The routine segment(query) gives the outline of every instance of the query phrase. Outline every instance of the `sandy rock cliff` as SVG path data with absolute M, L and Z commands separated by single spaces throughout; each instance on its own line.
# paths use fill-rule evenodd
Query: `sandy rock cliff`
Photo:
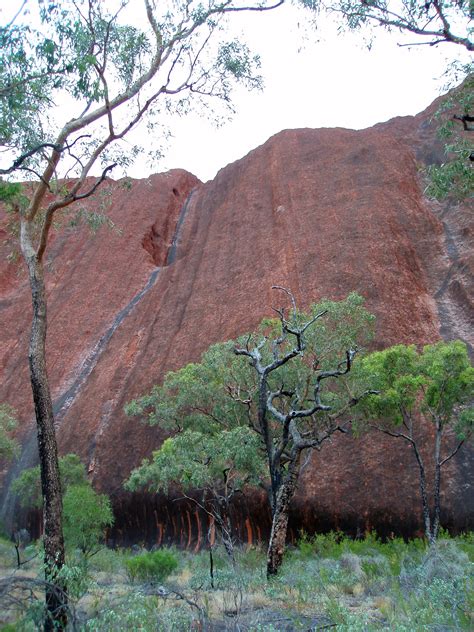
M 199 544 L 207 528 L 201 515 L 160 498 L 126 495 L 120 490 L 124 477 L 163 440 L 159 430 L 124 417 L 123 404 L 147 390 L 167 372 L 197 359 L 209 345 L 252 329 L 272 309 L 272 284 L 290 286 L 302 308 L 321 298 L 341 299 L 354 290 L 366 297 L 368 309 L 377 315 L 376 347 L 413 342 L 420 344 L 459 337 L 474 345 L 472 215 L 466 206 L 437 204 L 424 198 L 419 166 L 441 158 L 441 147 L 429 122 L 433 107 L 418 116 L 395 119 L 366 130 L 308 129 L 281 132 L 240 160 L 222 169 L 213 181 L 203 184 L 186 171 L 176 170 L 133 182 L 130 190 L 118 182 L 106 183 L 112 199 L 109 214 L 121 232 L 104 228 L 94 235 L 84 228 L 56 232 L 47 252 L 49 316 L 48 368 L 57 415 L 60 451 L 78 453 L 85 461 L 95 485 L 113 495 L 117 511 L 116 539 L 174 540 L 190 546 Z M 361 443 L 342 436 L 314 456 L 306 469 L 293 516 L 292 530 L 331 527 L 412 531 L 419 527 L 416 469 L 406 445 L 378 438 Z M 34 461 L 33 409 L 28 381 L 27 357 L 30 299 L 26 276 L 21 266 L 6 259 L 10 250 L 4 221 L 0 266 L 0 401 L 10 402 L 19 412 L 24 453 L 16 471 Z M 473 516 L 473 454 L 466 449 L 446 469 L 445 489 L 448 519 L 462 529 Z M 264 535 L 268 527 L 268 514 L 250 500 L 238 507 L 241 538 L 252 540 Z M 11 498 L 5 493 L 4 512 L 14 512 Z

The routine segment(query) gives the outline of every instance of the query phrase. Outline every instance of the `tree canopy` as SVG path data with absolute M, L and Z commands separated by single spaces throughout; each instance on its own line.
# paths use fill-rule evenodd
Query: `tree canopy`
M 414 41 L 404 45 L 414 45 L 425 44 L 431 46 L 436 46 L 443 43 L 452 43 L 463 47 L 470 52 L 474 50 L 472 19 L 474 15 L 474 8 L 471 0 L 330 0 L 321 3 L 326 9 L 341 16 L 349 29 L 357 29 L 364 27 L 381 26 L 389 30 L 410 33 L 414 35 Z M 318 7 L 320 3 L 316 2 L 314 6 Z
M 166 374 L 163 384 L 154 386 L 149 393 L 129 403 L 125 409 L 128 415 L 142 417 L 152 425 L 159 425 L 166 430 L 182 432 L 187 430 L 211 434 L 240 427 L 254 429 L 258 402 L 258 381 L 256 375 L 248 370 L 248 364 L 234 354 L 234 348 L 261 345 L 262 362 L 270 361 L 275 351 L 272 341 L 281 338 L 280 320 L 276 319 L 264 319 L 256 331 L 227 342 L 213 345 L 203 354 L 200 363 L 191 363 L 179 370 Z M 271 375 L 271 386 L 277 391 L 282 384 L 286 390 L 294 392 L 303 405 L 312 398 L 308 384 L 316 371 L 323 371 L 341 362 L 347 349 L 354 347 L 357 343 L 361 347 L 368 343 L 373 333 L 374 317 L 365 310 L 362 297 L 354 293 L 339 302 L 324 300 L 312 306 L 309 312 L 298 312 L 296 316 L 299 324 L 324 312 L 324 318 L 319 319 L 316 326 L 308 328 L 305 334 L 305 352 L 295 357 L 295 362 L 282 365 L 276 374 Z M 336 405 L 342 393 L 334 387 L 325 392 L 325 404 Z M 290 342 L 283 339 L 278 346 L 281 352 L 289 348 Z M 280 431 L 279 422 L 274 419 L 274 431 L 278 437 Z
M 428 420 L 446 430 L 450 427 L 460 440 L 465 439 L 473 429 L 474 419 L 474 409 L 471 404 L 474 393 L 474 369 L 471 365 L 465 343 L 458 341 L 451 341 L 426 346 L 419 353 L 415 346 L 398 345 L 369 355 L 362 360 L 360 367 L 366 378 L 380 393 L 366 398 L 360 405 L 370 418 L 376 419 L 383 418 L 402 431 L 408 418 L 420 413 Z
M 169 110 L 183 115 L 192 106 L 200 106 L 205 112 L 215 99 L 231 106 L 231 92 L 235 81 L 253 89 L 260 86 L 259 59 L 241 40 L 227 40 L 224 30 L 227 15 L 243 11 L 264 11 L 282 2 L 239 3 L 231 0 L 221 3 L 213 0 L 205 5 L 193 0 L 158 4 L 151 0 L 144 0 L 146 24 L 141 28 L 127 24 L 122 17 L 129 2 L 123 0 L 107 3 L 90 0 L 61 3 L 48 0 L 23 4 L 11 22 L 0 28 L 0 144 L 4 149 L 0 174 L 20 173 L 22 178 L 34 178 L 48 189 L 52 176 L 60 175 L 80 178 L 74 188 L 60 196 L 63 204 L 84 197 L 84 180 L 97 160 L 104 166 L 103 176 L 117 164 L 125 166 L 135 159 L 141 147 L 128 145 L 126 150 L 113 150 L 146 115 L 149 126 L 163 133 L 158 116 Z M 57 103 L 68 103 L 68 120 L 61 123 Z

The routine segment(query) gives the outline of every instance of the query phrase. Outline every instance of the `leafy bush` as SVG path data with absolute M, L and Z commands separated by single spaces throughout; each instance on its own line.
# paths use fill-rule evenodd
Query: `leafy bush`
M 90 567 L 91 571 L 106 573 L 109 575 L 120 573 L 123 569 L 124 565 L 124 559 L 128 553 L 121 549 L 113 549 L 104 547 L 93 556 L 90 561 Z
M 138 581 L 161 582 L 165 580 L 178 566 L 178 561 L 176 556 L 170 549 L 161 549 L 153 552 L 149 552 L 129 558 L 125 562 L 128 575 L 132 582 Z
M 11 488 L 14 493 L 18 495 L 22 507 L 29 507 L 42 508 L 42 501 L 40 467 L 39 465 L 23 470 L 19 477 L 12 482 Z M 61 487 L 63 494 L 67 491 L 68 487 L 72 485 L 87 485 L 88 483 L 86 468 L 77 455 L 71 453 L 59 458 L 59 468 L 61 483 Z
M 192 615 L 182 607 L 162 608 L 157 597 L 149 597 L 134 591 L 126 596 L 121 602 L 103 603 L 94 618 L 89 619 L 83 628 L 85 632 L 113 632 L 135 630 L 142 632 L 183 632 L 192 629 Z
M 89 483 L 77 485 L 70 485 L 65 494 L 63 503 L 64 535 L 67 546 L 73 549 L 79 549 L 86 558 L 92 555 L 100 548 L 100 541 L 104 533 L 105 528 L 112 526 L 114 522 L 114 518 L 108 496 L 101 494 L 97 494 Z

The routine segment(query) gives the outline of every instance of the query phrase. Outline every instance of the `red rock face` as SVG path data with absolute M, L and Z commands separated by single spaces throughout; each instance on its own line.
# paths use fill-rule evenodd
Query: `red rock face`
M 466 208 L 444 208 L 423 198 L 419 162 L 438 156 L 440 149 L 425 113 L 359 131 L 336 129 L 284 131 L 242 159 L 222 169 L 214 180 L 203 185 L 187 172 L 175 171 L 135 182 L 129 192 L 112 182 L 110 216 L 123 233 L 102 229 L 93 237 L 84 229 L 59 232 L 50 244 L 47 254 L 49 311 L 48 356 L 49 375 L 56 404 L 60 451 L 75 451 L 85 460 L 95 485 L 113 495 L 119 511 L 117 537 L 123 540 L 134 531 L 137 539 L 174 540 L 193 547 L 207 528 L 193 512 L 176 513 L 163 499 L 124 496 L 120 487 L 128 472 L 163 441 L 160 431 L 125 417 L 122 406 L 160 380 L 165 373 L 197 359 L 210 344 L 249 331 L 272 312 L 272 284 L 291 288 L 302 308 L 324 297 L 341 299 L 354 290 L 366 297 L 368 309 L 377 315 L 376 347 L 399 343 L 431 343 L 443 336 L 462 337 L 472 344 L 472 254 Z M 313 457 L 304 474 L 292 522 L 292 530 L 331 527 L 412 531 L 420 526 L 417 480 L 413 459 L 406 445 L 377 439 L 361 442 L 342 437 Z M 1 271 L 1 388 L 0 401 L 8 401 L 19 410 L 24 441 L 33 422 L 26 359 L 30 301 L 25 274 L 3 260 Z M 445 488 L 447 516 L 461 528 L 472 514 L 472 494 L 467 483 L 472 462 L 467 450 L 447 468 Z M 254 540 L 263 537 L 268 527 L 268 511 L 260 516 L 251 500 L 238 511 L 241 538 Z

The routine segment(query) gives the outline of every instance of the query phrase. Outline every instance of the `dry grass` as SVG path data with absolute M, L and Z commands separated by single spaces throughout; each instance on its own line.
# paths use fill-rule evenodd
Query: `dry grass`
M 447 628 L 471 630 L 473 626 L 474 601 L 472 597 L 472 578 L 474 551 L 472 539 L 443 539 L 435 550 L 430 551 L 419 541 L 406 544 L 399 540 L 383 544 L 371 536 L 364 542 L 319 535 L 312 541 L 305 539 L 301 546 L 289 551 L 279 576 L 271 581 L 265 580 L 265 553 L 260 550 L 241 551 L 234 569 L 222 551 L 216 550 L 214 556 L 214 588 L 211 587 L 208 554 L 173 553 L 179 557 L 179 567 L 165 582 L 163 587 L 151 584 L 130 584 L 124 569 L 125 551 L 105 551 L 94 559 L 89 569 L 90 576 L 84 593 L 75 603 L 79 630 L 99 632 L 139 629 L 143 632 L 159 630 L 174 632 L 201 629 L 229 630 L 266 631 L 285 629 L 309 629 L 315 621 L 338 630 L 396 630 L 400 632 Z M 0 544 L 0 574 L 4 577 L 15 575 L 33 579 L 41 574 L 39 558 L 16 571 L 6 543 Z M 18 632 L 32 630 L 27 609 L 4 609 L 0 603 L 1 624 L 16 622 Z

